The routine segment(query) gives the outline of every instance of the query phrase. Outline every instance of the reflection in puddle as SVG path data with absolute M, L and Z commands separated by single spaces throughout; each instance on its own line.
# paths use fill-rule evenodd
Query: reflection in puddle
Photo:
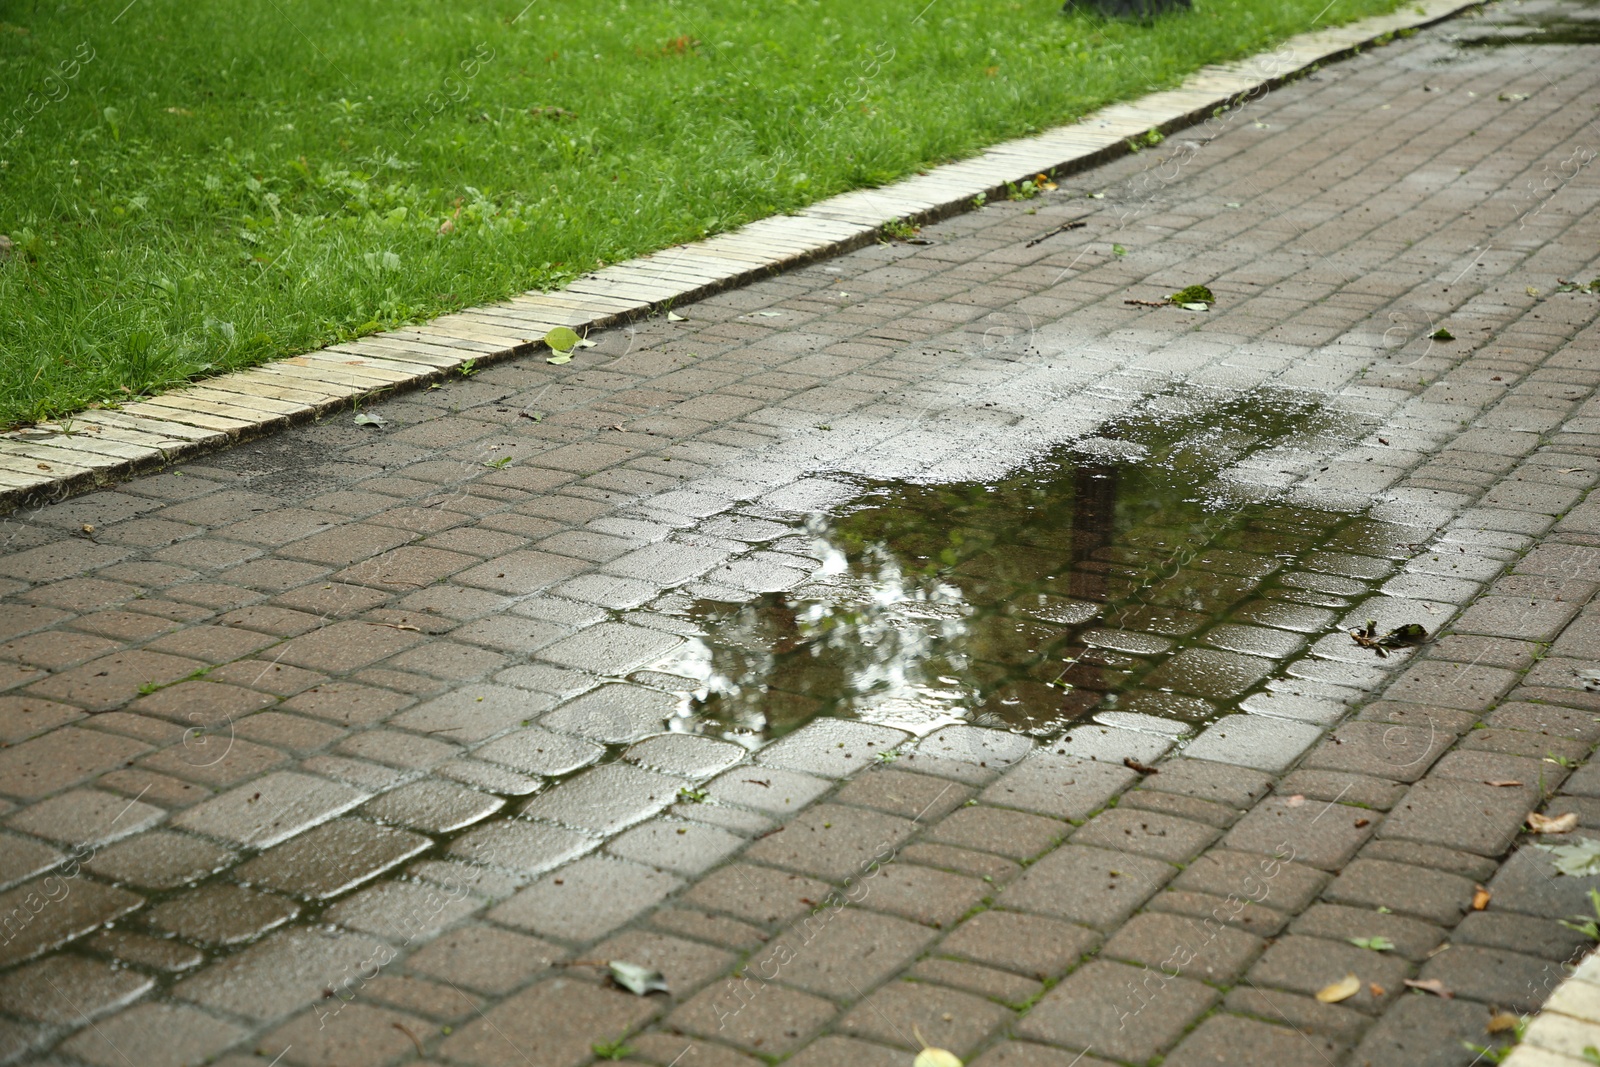
M 852 505 L 806 526 L 823 571 L 805 586 L 736 606 L 700 600 L 692 611 L 707 634 L 694 654 L 672 668 L 699 680 L 696 713 L 710 729 L 770 739 L 821 715 L 858 718 L 924 731 L 947 722 L 970 721 L 1048 736 L 1069 721 L 1107 710 L 1198 722 L 1231 709 L 1317 633 L 1326 631 L 1369 584 L 1344 575 L 1388 570 L 1382 558 L 1351 567 L 1351 552 L 1382 556 L 1394 539 L 1382 523 L 1333 513 L 1248 499 L 1224 472 L 1252 467 L 1270 479 L 1285 452 L 1325 451 L 1357 428 L 1296 394 L 1272 391 L 1209 406 L 1180 395 L 1157 398 L 1151 409 L 1108 426 L 1094 439 L 1059 449 L 1000 482 L 941 484 L 865 481 Z
M 1532 45 L 1587 45 L 1600 44 L 1600 19 L 1572 18 L 1568 10 L 1558 14 L 1536 15 L 1524 15 L 1520 21 L 1501 24 L 1497 32 L 1482 36 L 1458 39 L 1455 43 L 1464 48 L 1483 48 L 1518 47 Z

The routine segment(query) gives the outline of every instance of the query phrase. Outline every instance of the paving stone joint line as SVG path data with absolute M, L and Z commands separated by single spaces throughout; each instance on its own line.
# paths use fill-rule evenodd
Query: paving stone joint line
M 902 1064 L 925 1040 L 981 1067 L 1240 1063 L 1467 1066 L 1496 1012 L 1547 1008 L 1511 1063 L 1580 1064 L 1595 1012 L 1589 939 L 1560 922 L 1586 912 L 1600 877 L 1560 877 L 1523 831 L 1527 814 L 1568 815 L 1599 838 L 1600 593 L 1600 343 L 1594 306 L 1551 285 L 1597 265 L 1597 189 L 1568 181 L 1532 215 L 1513 191 L 1584 129 L 1598 71 L 1590 51 L 1559 51 L 1535 70 L 1517 53 L 1464 53 L 1439 28 L 1261 97 L 1176 180 L 1149 191 L 1146 159 L 1111 160 L 1083 182 L 1126 210 L 1120 222 L 1026 243 L 1081 208 L 1077 198 L 999 204 L 928 227 L 931 246 L 877 245 L 703 300 L 690 321 L 596 335 L 598 366 L 571 374 L 525 360 L 385 402 L 386 431 L 321 423 L 6 520 L 0 567 L 0 1063 L 585 1066 L 602 1054 L 647 1064 Z M 919 736 L 872 722 L 820 718 L 766 745 L 691 733 L 679 655 L 707 634 L 692 606 L 809 595 L 828 555 L 800 520 L 854 500 L 861 477 L 983 484 L 1057 446 L 1115 451 L 1104 427 L 1221 409 L 1251 396 L 1270 406 L 1309 396 L 1322 422 L 1237 453 L 1205 487 L 1229 521 L 1199 523 L 1199 538 L 1115 544 L 1083 570 L 1131 606 L 1062 677 L 1149 657 L 1138 687 L 1041 737 L 954 723 Z M 1345 630 L 1426 619 L 1434 640 L 1381 658 Z M 1123 303 L 1199 277 L 1220 294 L 1204 316 Z M 611 986 L 600 960 L 658 967 L 672 991 L 639 998 Z M 1160 633 L 1153 606 L 1209 634 L 1172 655 L 1138 651 Z M 1202 563 L 1219 590 L 1215 618 L 1172 598 Z M 1188 720 L 1141 713 L 1139 700 L 1179 698 L 1225 713 Z M 1466 340 L 1454 349 L 1421 336 L 1433 315 Z M 1358 986 L 1335 1004 L 1315 995 L 1349 973 Z

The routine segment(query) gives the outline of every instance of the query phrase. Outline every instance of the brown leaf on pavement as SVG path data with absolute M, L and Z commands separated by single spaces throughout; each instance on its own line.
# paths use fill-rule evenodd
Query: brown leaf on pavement
M 1514 1030 L 1521 1020 L 1517 1014 L 1501 1011 L 1491 1016 L 1485 1028 L 1488 1034 L 1493 1035 Z
M 1527 823 L 1533 833 L 1540 834 L 1562 834 L 1570 832 L 1578 826 L 1578 816 L 1574 811 L 1556 816 L 1548 816 L 1537 813 L 1530 813 L 1527 818 Z
M 1444 999 L 1454 999 L 1455 994 L 1446 988 L 1441 980 L 1437 979 L 1419 980 L 1405 979 L 1404 984 L 1408 987 L 1418 989 L 1432 993 Z

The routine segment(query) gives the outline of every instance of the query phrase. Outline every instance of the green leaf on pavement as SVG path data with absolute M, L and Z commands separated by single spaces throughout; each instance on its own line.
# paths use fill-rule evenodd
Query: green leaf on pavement
M 575 331 L 568 327 L 561 326 L 552 329 L 545 335 L 544 340 L 547 345 L 552 351 L 560 353 L 569 353 L 578 346 L 581 339 Z
M 1211 304 L 1216 302 L 1211 290 L 1203 285 L 1189 285 L 1168 297 L 1171 302 L 1181 305 L 1192 303 L 1200 303 Z
M 1573 877 L 1586 877 L 1600 874 L 1600 841 L 1587 838 L 1581 838 L 1573 844 L 1553 845 L 1535 844 L 1533 847 L 1549 852 L 1554 857 L 1553 864 L 1558 874 Z
M 1417 623 L 1409 623 L 1393 629 L 1382 639 L 1386 644 L 1395 645 L 1403 645 L 1420 643 L 1426 641 L 1428 637 L 1428 633 L 1425 627 Z
M 1379 952 L 1389 951 L 1395 948 L 1394 943 L 1388 938 L 1380 936 L 1365 938 L 1348 938 L 1349 942 L 1357 947 Z

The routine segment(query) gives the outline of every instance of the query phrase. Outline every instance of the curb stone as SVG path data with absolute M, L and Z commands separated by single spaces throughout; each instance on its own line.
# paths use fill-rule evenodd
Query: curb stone
M 560 325 L 587 331 L 614 326 L 806 263 L 851 251 L 876 239 L 884 223 L 901 219 L 923 224 L 954 215 L 1039 173 L 1077 173 L 1134 150 L 1132 142 L 1153 132 L 1170 133 L 1280 85 L 1322 63 L 1346 58 L 1401 31 L 1425 27 L 1480 5 L 1483 0 L 1426 0 L 1405 10 L 1291 38 L 1276 49 L 1238 62 L 1201 68 L 1176 88 L 1105 108 L 1074 124 L 993 146 L 979 155 L 874 189 L 846 192 L 789 215 L 758 220 L 730 233 L 650 254 L 582 276 L 560 292 L 527 292 L 498 303 L 447 314 L 420 326 L 382 333 L 200 381 L 161 395 L 0 435 L 0 514 L 61 499 L 334 412 L 381 393 L 424 387 L 470 361 L 486 364 L 534 353 L 548 331 Z
M 1582 1058 L 1587 1048 L 1600 1049 L 1600 954 L 1592 953 L 1579 963 L 1574 972 L 1552 992 L 1543 1009 L 1532 1018 L 1522 1041 L 1503 1062 L 1509 1067 L 1586 1067 L 1596 1061 Z

